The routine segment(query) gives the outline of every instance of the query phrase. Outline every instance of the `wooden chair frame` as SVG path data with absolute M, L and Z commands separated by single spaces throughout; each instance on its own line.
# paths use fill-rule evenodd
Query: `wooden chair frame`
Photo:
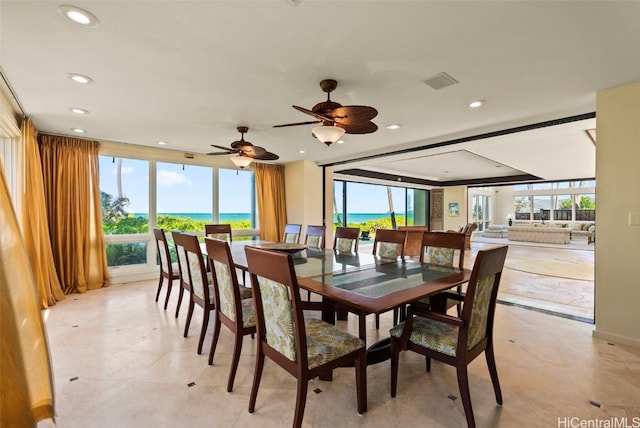
M 175 314 L 175 318 L 178 317 L 185 290 L 190 296 L 191 290 L 190 281 L 187 267 L 185 264 L 186 260 L 184 250 L 181 245 L 177 244 L 180 240 L 180 236 L 183 232 L 175 231 L 171 231 L 172 237 L 176 251 L 180 276 L 180 285 L 177 302 Z
M 325 249 L 325 226 L 321 225 L 308 225 L 306 228 L 306 232 L 305 239 L 304 243 L 308 245 L 309 237 L 316 237 L 314 236 L 320 237 L 319 245 L 317 248 L 321 249 Z M 315 246 L 311 248 L 316 248 Z
M 257 333 L 258 339 L 254 379 L 250 398 L 249 409 L 250 414 L 254 412 L 257 395 L 264 365 L 265 355 L 292 375 L 297 378 L 297 393 L 293 427 L 300 427 L 302 423 L 309 380 L 351 363 L 355 366 L 358 413 L 367 412 L 366 369 L 367 359 L 364 345 L 359 349 L 309 370 L 305 325 L 302 304 L 300 297 L 298 284 L 291 255 L 284 253 L 251 247 L 245 247 L 247 260 L 253 289 L 257 323 Z M 293 361 L 286 357 L 267 343 L 266 334 L 265 318 L 258 276 L 273 280 L 286 286 L 291 297 L 296 352 L 297 358 Z
M 502 246 L 486 250 L 481 250 L 477 255 L 465 298 L 455 293 L 450 293 L 449 298 L 464 301 L 461 317 L 455 317 L 444 314 L 423 310 L 413 305 L 409 307 L 401 337 L 391 336 L 391 396 L 396 397 L 399 355 L 401 350 L 412 350 L 427 357 L 427 371 L 430 371 L 430 358 L 435 359 L 449 365 L 456 367 L 460 394 L 467 421 L 468 427 L 475 427 L 475 423 L 470 396 L 467 367 L 469 363 L 484 351 L 498 406 L 503 404 L 495 361 L 495 356 L 493 346 L 493 326 L 497 295 L 508 247 Z M 421 346 L 410 341 L 414 316 L 418 316 L 458 327 L 458 337 L 455 356 L 450 355 Z M 484 337 L 474 346 L 470 350 L 468 347 L 476 288 L 479 280 L 493 275 L 493 283 L 487 311 L 486 325 Z
M 188 332 L 195 305 L 202 307 L 204 312 L 200 335 L 198 344 L 197 353 L 201 353 L 208 324 L 211 312 L 215 310 L 215 305 L 212 299 L 212 282 L 206 268 L 197 235 L 180 233 L 178 237 L 178 245 L 182 245 L 188 261 L 187 268 L 189 278 L 190 290 L 190 302 L 184 332 L 184 337 L 188 337 Z M 199 277 L 202 282 L 203 295 L 199 296 L 194 290 L 194 282 L 195 272 L 191 269 L 192 264 L 189 261 L 190 257 L 198 257 L 198 262 L 195 269 L 199 269 Z
M 295 243 L 299 243 L 301 233 L 302 225 L 300 224 L 286 224 L 285 229 L 283 233 L 282 242 L 286 242 L 286 238 L 288 234 L 293 234 L 297 235 L 297 239 L 296 239 Z
M 243 310 L 242 301 L 232 256 L 228 242 L 215 239 L 205 238 L 205 242 L 209 264 L 212 268 L 213 278 L 213 289 L 215 297 L 215 313 L 213 337 L 210 349 L 208 364 L 212 365 L 222 323 L 233 332 L 235 337 L 233 354 L 227 387 L 228 392 L 232 391 L 243 343 L 243 339 L 245 335 L 253 335 L 256 331 L 256 327 L 255 323 L 245 326 L 243 318 Z M 216 264 L 213 262 L 220 262 L 228 267 L 233 291 L 234 320 L 225 314 L 222 310 L 223 297 L 220 292 L 219 280 L 221 273 L 215 269 Z M 246 299 L 245 304 L 251 303 L 253 307 L 252 299 Z
M 173 281 L 181 278 L 178 266 L 178 272 L 174 271 L 169 249 L 167 237 L 163 229 L 155 227 L 153 230 L 156 241 L 158 254 L 160 261 L 160 274 L 159 281 L 155 298 L 155 301 L 158 302 L 160 293 L 163 285 L 164 279 L 166 278 L 168 282 L 166 296 L 164 304 L 164 310 L 166 310 L 172 289 Z
M 377 229 L 374 240 L 373 249 L 373 255 L 377 255 L 378 249 L 380 243 L 391 243 L 398 244 L 399 250 L 399 256 L 402 261 L 405 261 L 404 251 L 407 238 L 407 230 L 385 229 Z M 403 312 L 402 308 L 393 308 L 393 321 L 395 325 L 399 321 Z M 380 315 L 376 313 L 375 320 L 376 330 L 379 330 Z
M 205 224 L 205 237 L 216 237 L 223 234 L 228 236 L 228 241 L 232 243 L 233 239 L 231 225 L 232 224 Z
M 333 249 L 337 251 L 337 241 L 339 238 L 350 239 L 354 240 L 355 246 L 353 252 L 357 254 L 358 252 L 358 246 L 360 235 L 360 227 L 337 227 L 335 231 L 333 245 Z

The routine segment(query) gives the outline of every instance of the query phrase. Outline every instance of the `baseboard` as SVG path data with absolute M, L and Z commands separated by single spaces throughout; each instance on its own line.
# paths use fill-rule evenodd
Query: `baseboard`
M 140 270 L 114 269 L 110 269 L 109 273 L 110 277 L 110 284 L 119 284 L 156 279 L 156 281 L 159 277 L 159 272 L 158 267 L 152 271 L 144 270 Z
M 599 331 L 594 329 L 592 333 L 593 337 L 605 340 L 612 343 L 628 345 L 633 347 L 640 348 L 640 339 L 636 339 L 605 332 Z

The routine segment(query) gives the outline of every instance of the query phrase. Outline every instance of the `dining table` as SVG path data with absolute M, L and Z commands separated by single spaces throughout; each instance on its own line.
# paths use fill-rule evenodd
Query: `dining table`
M 420 262 L 418 258 L 392 259 L 381 257 L 368 253 L 342 253 L 329 249 L 308 248 L 302 244 L 289 244 L 258 240 L 243 240 L 230 243 L 231 252 L 236 268 L 248 272 L 245 247 L 250 246 L 278 251 L 284 251 L 291 254 L 299 287 L 317 294 L 322 297 L 321 307 L 323 320 L 332 324 L 336 323 L 336 310 L 341 309 L 356 314 L 359 318 L 359 337 L 366 341 L 365 316 L 371 314 L 379 314 L 460 285 L 469 281 L 472 270 L 453 267 L 443 267 Z M 389 358 L 389 339 L 387 338 L 368 346 L 368 364 L 375 364 Z

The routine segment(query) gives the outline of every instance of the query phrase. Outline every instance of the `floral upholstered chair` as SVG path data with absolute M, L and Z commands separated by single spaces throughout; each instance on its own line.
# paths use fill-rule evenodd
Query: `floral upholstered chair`
M 158 252 L 160 260 L 160 273 L 159 282 L 156 294 L 155 301 L 158 301 L 164 279 L 166 278 L 168 282 L 166 296 L 164 304 L 164 309 L 166 310 L 172 289 L 173 281 L 180 279 L 180 272 L 178 262 L 172 264 L 167 237 L 163 229 L 159 228 L 153 228 L 154 234 L 156 240 Z
M 235 336 L 233 356 L 228 380 L 227 391 L 231 392 L 232 390 L 242 348 L 243 336 L 256 333 L 255 313 L 251 289 L 239 285 L 229 245 L 226 241 L 205 238 L 208 259 L 213 275 L 213 289 L 216 302 L 213 337 L 210 350 L 208 364 L 212 365 L 222 323 L 233 332 Z
M 427 371 L 430 371 L 430 362 L 431 358 L 456 367 L 461 399 L 469 428 L 475 426 L 468 383 L 467 365 L 484 351 L 492 381 L 497 403 L 502 406 L 502 398 L 495 361 L 493 346 L 493 323 L 498 289 L 508 247 L 502 246 L 478 252 L 466 294 L 463 299 L 463 308 L 460 318 L 421 309 L 413 304 L 408 308 L 407 319 L 390 330 L 391 340 L 391 396 L 396 397 L 399 357 L 400 350 L 410 350 L 427 356 Z M 450 297 L 457 300 L 463 298 L 458 293 L 451 293 Z
M 318 226 L 308 225 L 306 229 L 305 244 L 307 248 L 318 249 L 324 249 L 324 242 L 325 226 Z
M 366 354 L 365 345 L 363 341 L 319 319 L 304 317 L 297 280 L 291 255 L 247 246 L 245 248 L 254 296 L 258 341 L 254 378 L 249 403 L 249 412 L 253 414 L 266 355 L 289 373 L 297 377 L 297 396 L 294 414 L 293 427 L 300 427 L 303 419 L 308 383 L 313 378 L 350 363 L 355 367 L 358 414 L 367 411 L 366 391 Z
M 358 253 L 358 244 L 360 232 L 360 228 L 356 227 L 337 227 L 335 231 L 333 249 L 337 252 L 343 254 L 354 253 Z
M 180 278 L 180 285 L 175 315 L 177 319 L 179 312 L 185 290 L 189 296 L 191 291 L 189 274 L 188 272 L 186 255 L 184 248 L 180 243 L 180 236 L 183 232 L 175 231 L 171 232 L 177 256 Z
M 195 305 L 202 307 L 204 312 L 197 352 L 201 353 L 208 324 L 210 314 L 215 308 L 213 287 L 211 274 L 206 269 L 203 256 L 197 236 L 192 234 L 180 233 L 177 235 L 176 245 L 182 248 L 184 256 L 181 263 L 183 274 L 186 270 L 189 279 L 190 289 L 190 302 L 184 330 L 184 337 L 187 337 L 189 328 Z
M 208 237 L 222 240 L 226 241 L 231 242 L 233 241 L 232 236 L 231 224 L 205 224 L 205 236 Z
M 299 241 L 302 226 L 299 224 L 287 224 L 285 227 L 284 234 L 281 242 L 288 243 L 298 243 Z
M 457 262 L 455 266 L 461 269 L 464 269 L 465 244 L 466 238 L 464 234 L 455 232 L 427 232 L 423 233 L 422 248 L 420 259 L 421 262 L 437 266 L 441 266 L 449 268 L 454 266 L 454 262 L 457 254 Z M 446 299 L 442 299 L 436 295 L 419 300 L 417 303 L 428 309 L 444 312 L 448 309 Z M 461 306 L 461 302 L 455 302 L 450 306 L 457 305 L 458 309 L 458 316 L 460 316 Z M 462 286 L 458 286 L 457 292 L 462 294 Z
M 377 229 L 374 240 L 373 249 L 373 254 L 383 258 L 394 259 L 400 258 L 404 262 L 404 252 L 407 236 L 407 230 L 384 229 Z M 402 308 L 393 308 L 393 323 L 395 324 L 400 320 L 402 312 Z M 379 314 L 375 314 L 375 319 L 376 329 L 379 329 Z

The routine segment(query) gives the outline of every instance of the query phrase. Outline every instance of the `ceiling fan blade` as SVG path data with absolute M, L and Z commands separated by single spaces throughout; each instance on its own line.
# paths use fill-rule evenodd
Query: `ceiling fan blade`
M 292 107 L 297 110 L 304 113 L 312 116 L 315 117 L 321 121 L 333 123 L 333 119 L 329 117 L 321 115 L 305 108 L 293 105 Z
M 259 156 L 257 156 L 253 159 L 262 160 L 278 160 L 279 158 L 279 156 L 273 153 L 269 152 L 265 152 L 265 153 Z
M 347 125 L 352 125 L 369 121 L 377 116 L 378 112 L 375 108 L 367 106 L 357 106 L 344 106 L 333 110 L 331 114 L 335 122 Z
M 238 151 L 237 150 L 231 149 L 227 147 L 216 145 L 212 144 L 211 146 L 219 149 L 225 150 L 230 153 L 234 153 Z
M 273 126 L 274 128 L 285 127 L 303 125 L 314 124 L 321 123 L 320 119 L 315 121 L 310 121 L 294 123 L 284 124 L 279 125 L 275 125 Z
M 352 124 L 345 124 L 340 122 L 336 122 L 336 126 L 340 127 L 344 129 L 346 133 L 351 134 L 366 134 L 375 132 L 378 128 L 376 124 L 372 122 L 367 122 Z
M 210 153 L 206 153 L 206 155 L 214 155 L 212 156 L 219 155 L 230 155 L 234 153 L 235 152 L 212 152 Z
M 248 157 L 255 158 L 264 154 L 268 152 L 263 148 L 258 146 L 249 145 L 247 146 L 243 146 L 239 149 L 242 153 L 242 154 Z

